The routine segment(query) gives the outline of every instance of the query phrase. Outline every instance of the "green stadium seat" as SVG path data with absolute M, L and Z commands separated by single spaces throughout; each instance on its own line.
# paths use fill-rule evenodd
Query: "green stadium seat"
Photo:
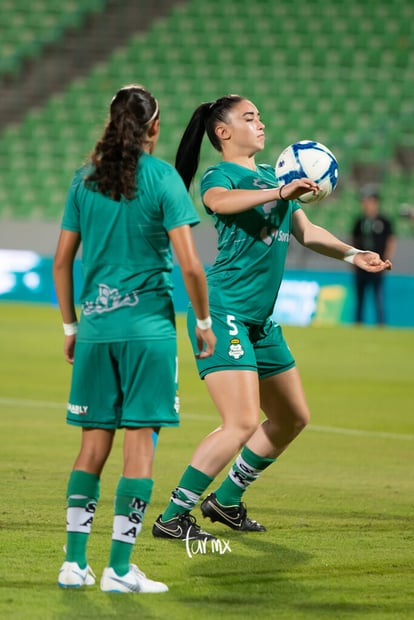
M 100 10 L 105 6 L 108 0 L 90 0 L 86 3 L 81 0 L 72 0 L 64 3 L 54 0 L 35 0 L 31 2 L 27 0 L 16 0 L 12 2 L 8 0 L 2 0 L 0 11 L 1 22 L 8 26 L 2 28 L 0 48 L 0 75 L 17 73 L 21 70 L 24 61 L 38 56 L 48 44 L 58 41 L 59 37 L 69 28 L 77 28 L 83 24 L 87 15 Z
M 341 210 L 330 204 L 317 212 L 322 226 L 325 220 L 339 232 L 345 230 L 358 204 L 355 198 L 356 185 L 351 174 L 353 162 L 361 158 L 364 162 L 385 165 L 383 185 L 395 200 L 401 200 L 401 185 L 394 153 L 396 143 L 406 141 L 407 130 L 401 118 L 412 119 L 414 84 L 412 77 L 414 66 L 411 27 L 414 15 L 414 4 L 409 0 L 365 0 L 350 0 L 345 4 L 317 0 L 310 4 L 304 0 L 293 3 L 266 3 L 243 0 L 212 0 L 203 3 L 191 0 L 172 9 L 167 17 L 156 20 L 148 31 L 135 36 L 122 48 L 114 41 L 114 52 L 107 62 L 99 64 L 84 78 L 74 81 L 63 95 L 51 98 L 42 110 L 28 116 L 20 126 L 6 131 L 0 137 L 0 160 L 2 176 L 1 214 L 14 209 L 17 216 L 26 217 L 32 203 L 36 217 L 59 218 L 66 190 L 74 168 L 83 161 L 96 139 L 106 117 L 102 104 L 120 84 L 139 79 L 159 98 L 161 105 L 162 131 L 157 153 L 172 162 L 178 141 L 193 109 L 200 101 L 213 99 L 229 92 L 238 92 L 253 99 L 260 109 L 267 128 L 266 148 L 260 159 L 273 163 L 281 149 L 297 139 L 312 138 L 325 142 L 339 158 L 342 190 L 338 187 L 336 200 L 341 200 Z M 32 53 L 38 53 L 51 35 L 84 22 L 85 11 L 101 10 L 107 0 L 95 0 L 88 3 L 72 0 L 64 4 L 59 0 L 3 0 L 1 13 L 9 16 L 10 40 L 0 41 L 0 70 L 8 65 L 16 71 L 23 55 L 33 43 Z M 16 180 L 24 171 L 33 168 L 33 182 L 25 185 L 23 202 L 16 197 Z M 207 147 L 201 155 L 205 164 L 217 158 Z M 44 180 L 51 169 L 58 169 L 53 182 Z M 29 34 L 21 36 L 29 22 Z M 406 180 L 405 187 L 413 191 L 413 186 Z

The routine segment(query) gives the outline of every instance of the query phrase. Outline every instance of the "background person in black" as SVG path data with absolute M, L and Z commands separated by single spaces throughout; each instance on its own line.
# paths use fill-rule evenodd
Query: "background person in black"
M 352 244 L 362 250 L 371 250 L 379 253 L 385 259 L 392 259 L 395 249 L 396 241 L 390 219 L 380 213 L 380 199 L 378 188 L 372 185 L 367 185 L 362 188 L 360 193 L 363 215 L 355 221 L 352 231 Z M 354 273 L 356 298 L 355 323 L 363 323 L 365 302 L 370 288 L 372 289 L 377 321 L 377 325 L 385 325 L 383 280 L 384 272 L 372 273 L 366 272 L 356 268 Z

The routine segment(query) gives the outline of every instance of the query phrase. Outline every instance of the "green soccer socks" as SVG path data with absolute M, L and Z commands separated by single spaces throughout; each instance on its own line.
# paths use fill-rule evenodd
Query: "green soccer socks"
M 129 478 L 121 477 L 116 491 L 114 515 L 112 541 L 110 555 L 109 565 L 119 576 L 123 576 L 129 571 L 130 557 L 137 537 L 141 530 L 145 512 L 151 497 L 153 485 L 153 480 L 145 478 Z
M 262 457 L 251 451 L 247 446 L 244 446 L 241 452 L 236 459 L 231 468 L 227 476 L 222 483 L 219 488 L 215 491 L 215 495 L 220 504 L 224 506 L 230 506 L 240 504 L 242 496 L 250 484 L 258 478 L 261 472 L 273 463 L 277 459 Z
M 70 475 L 67 488 L 67 526 L 66 561 L 71 562 L 77 562 L 80 568 L 83 569 L 87 567 L 86 552 L 86 548 L 90 533 L 98 499 L 99 499 L 99 476 L 79 470 L 73 470 Z
M 190 511 L 197 503 L 200 496 L 214 479 L 209 476 L 189 465 L 184 472 L 177 486 L 172 493 L 170 502 L 162 515 L 162 521 L 167 521 L 178 514 L 183 514 Z

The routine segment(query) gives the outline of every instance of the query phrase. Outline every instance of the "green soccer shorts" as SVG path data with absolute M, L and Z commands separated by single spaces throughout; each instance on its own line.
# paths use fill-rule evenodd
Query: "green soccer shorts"
M 215 351 L 212 356 L 204 359 L 196 359 L 197 366 L 200 377 L 204 378 L 209 373 L 224 370 L 253 370 L 257 372 L 260 379 L 286 371 L 295 366 L 295 361 L 282 333 L 281 327 L 269 318 L 261 325 L 246 323 L 235 314 L 229 314 L 215 308 L 211 310 L 212 328 L 217 338 Z M 187 315 L 187 326 L 189 335 L 195 355 L 197 352 L 197 346 L 195 334 L 196 318 L 191 305 Z
M 106 343 L 96 343 L 76 342 L 71 386 L 67 414 L 67 423 L 87 428 L 114 429 L 128 427 L 148 427 L 179 426 L 178 381 L 176 339 L 169 338 L 157 340 L 135 340 L 126 342 Z

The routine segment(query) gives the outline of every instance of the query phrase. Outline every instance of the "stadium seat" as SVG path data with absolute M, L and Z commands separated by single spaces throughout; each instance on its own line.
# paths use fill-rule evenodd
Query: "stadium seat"
M 81 0 L 73 0 L 63 3 L 58 0 L 16 0 L 12 2 L 8 0 L 3 0 L 0 9 L 1 22 L 8 27 L 2 27 L 0 47 L 0 75 L 14 74 L 19 72 L 23 66 L 24 61 L 37 57 L 47 45 L 57 41 L 67 29 L 80 27 L 84 22 L 87 15 L 103 9 L 108 0 L 90 0 L 86 3 Z
M 107 115 L 102 105 L 121 84 L 139 80 L 155 93 L 161 104 L 162 131 L 158 148 L 159 155 L 172 162 L 178 141 L 193 109 L 203 100 L 210 100 L 229 92 L 238 92 L 253 99 L 259 106 L 266 124 L 267 140 L 261 160 L 274 162 L 280 150 L 296 139 L 313 138 L 326 143 L 340 158 L 340 184 L 337 191 L 346 207 L 339 209 L 327 208 L 320 211 L 321 225 L 324 217 L 341 232 L 357 208 L 355 169 L 361 173 L 363 165 L 377 164 L 383 172 L 381 177 L 384 188 L 388 186 L 390 195 L 396 196 L 398 184 L 394 179 L 401 167 L 401 154 L 397 156 L 397 144 L 402 148 L 406 129 L 403 118 L 412 118 L 414 58 L 411 29 L 414 16 L 414 4 L 408 0 L 350 0 L 345 4 L 317 0 L 310 4 L 305 0 L 289 3 L 266 3 L 247 0 L 212 0 L 203 3 L 194 0 L 175 6 L 167 16 L 156 20 L 147 32 L 134 35 L 122 48 L 114 40 L 114 51 L 107 61 L 94 67 L 87 76 L 73 82 L 63 94 L 51 98 L 43 109 L 27 117 L 20 126 L 4 132 L 0 139 L 0 160 L 4 181 L 0 209 L 8 213 L 16 200 L 13 186 L 25 160 L 21 153 L 37 153 L 43 171 L 59 169 L 56 184 L 44 191 L 35 180 L 31 196 L 38 217 L 59 217 L 69 177 L 89 151 Z M 30 23 L 27 45 L 32 41 L 41 49 L 50 33 L 62 32 L 70 23 L 75 27 L 83 22 L 86 10 L 102 10 L 107 0 L 95 0 L 88 3 L 74 0 L 64 5 L 58 0 L 34 0 L 27 12 L 19 10 L 29 2 L 2 0 L 9 17 L 11 41 L 1 41 L 0 48 L 15 49 L 17 33 Z M 0 66 L 17 66 L 16 56 L 10 53 L 1 55 Z M 205 148 L 202 154 L 202 165 L 215 161 L 216 154 Z M 15 214 L 26 212 L 27 205 L 19 203 Z M 10 156 L 17 162 L 10 167 L 5 164 Z

